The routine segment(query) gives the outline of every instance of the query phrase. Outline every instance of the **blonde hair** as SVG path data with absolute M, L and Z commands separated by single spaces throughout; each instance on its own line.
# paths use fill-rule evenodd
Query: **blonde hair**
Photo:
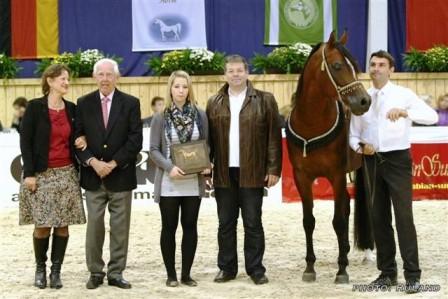
M 436 105 L 438 109 L 441 109 L 440 104 L 444 99 L 446 97 L 448 97 L 448 93 L 446 93 L 444 94 L 439 96 L 437 100 L 437 105 Z
M 185 78 L 187 82 L 188 90 L 188 95 L 185 101 L 189 101 L 192 106 L 196 106 L 196 102 L 193 89 L 192 87 L 192 83 L 190 75 L 186 72 L 182 70 L 178 70 L 173 72 L 172 72 L 168 80 L 167 87 L 167 97 L 166 95 L 167 106 L 165 107 L 170 107 L 173 102 L 171 91 L 171 88 L 176 78 Z

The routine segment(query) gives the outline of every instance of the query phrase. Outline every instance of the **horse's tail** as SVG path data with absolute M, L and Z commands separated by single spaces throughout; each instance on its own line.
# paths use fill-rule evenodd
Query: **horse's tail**
M 178 30 L 178 34 L 181 34 L 181 31 L 182 27 L 181 23 L 178 23 L 177 26 Z
M 368 249 L 373 249 L 374 245 L 373 230 L 371 216 L 371 205 L 366 188 L 364 182 L 363 167 L 361 167 L 356 170 L 355 181 L 355 209 L 354 222 L 355 220 L 354 229 L 354 238 L 355 246 L 359 249 L 363 250 Z

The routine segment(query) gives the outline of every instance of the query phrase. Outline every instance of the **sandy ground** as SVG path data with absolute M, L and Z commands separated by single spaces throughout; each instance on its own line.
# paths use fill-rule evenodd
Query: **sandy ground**
M 266 237 L 266 250 L 264 262 L 271 283 L 256 287 L 245 273 L 242 246 L 243 235 L 241 220 L 239 226 L 239 273 L 236 280 L 223 284 L 214 284 L 213 279 L 217 271 L 216 263 L 217 245 L 216 237 L 217 227 L 216 206 L 213 200 L 207 199 L 202 202 L 199 224 L 199 242 L 192 275 L 200 284 L 195 288 L 182 285 L 176 288 L 166 288 L 165 283 L 165 272 L 159 248 L 160 218 L 158 206 L 152 203 L 134 204 L 133 208 L 128 265 L 124 275 L 132 284 L 132 289 L 124 290 L 104 285 L 95 290 L 86 290 L 85 285 L 89 274 L 86 269 L 84 255 L 85 225 L 73 226 L 70 230 L 71 236 L 63 269 L 63 288 L 59 290 L 46 289 L 40 290 L 33 287 L 34 267 L 31 233 L 32 226 L 18 227 L 18 214 L 16 209 L 8 209 L 0 211 L 0 222 L 2 234 L 0 245 L 3 269 L 0 273 L 0 298 L 218 298 L 349 298 L 380 297 L 385 298 L 406 296 L 394 289 L 389 292 L 353 292 L 353 284 L 366 284 L 378 275 L 375 264 L 362 265 L 362 252 L 352 250 L 349 256 L 350 264 L 348 270 L 350 277 L 350 285 L 335 285 L 333 281 L 337 268 L 337 248 L 336 237 L 331 225 L 333 206 L 332 201 L 315 201 L 316 228 L 314 236 L 315 244 L 317 280 L 314 284 L 301 282 L 301 276 L 304 269 L 305 243 L 302 225 L 302 210 L 300 204 L 276 204 L 265 201 L 263 218 Z M 414 204 L 414 213 L 419 242 L 420 262 L 422 270 L 422 283 L 439 285 L 441 289 L 437 292 L 428 292 L 412 295 L 412 298 L 448 297 L 448 201 L 421 201 Z M 108 239 L 106 239 L 104 252 L 107 264 L 108 252 Z M 398 282 L 405 282 L 401 270 Z M 398 267 L 402 268 L 401 258 L 397 257 Z M 181 228 L 177 235 L 180 246 Z M 179 249 L 176 257 L 181 257 Z M 178 263 L 178 274 L 181 269 Z

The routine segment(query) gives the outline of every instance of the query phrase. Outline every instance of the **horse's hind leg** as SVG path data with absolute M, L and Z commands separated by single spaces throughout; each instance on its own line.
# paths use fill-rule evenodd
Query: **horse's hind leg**
M 313 242 L 313 233 L 315 226 L 315 219 L 313 215 L 313 208 L 312 185 L 312 180 L 303 175 L 301 175 L 295 170 L 295 176 L 296 186 L 298 187 L 300 194 L 302 198 L 303 218 L 303 226 L 305 231 L 306 237 L 306 261 L 307 265 L 305 270 L 302 276 L 302 280 L 306 282 L 312 282 L 316 280 L 316 273 L 314 269 L 314 265 L 316 258 L 314 253 Z
M 335 283 L 349 283 L 349 276 L 346 270 L 348 264 L 348 260 L 347 256 L 350 249 L 348 234 L 348 228 L 350 209 L 350 199 L 346 187 L 345 174 L 342 174 L 333 180 L 333 188 L 335 196 L 334 207 L 335 207 L 334 211 L 333 226 L 337 236 L 339 250 L 338 263 L 339 269 L 336 275 Z

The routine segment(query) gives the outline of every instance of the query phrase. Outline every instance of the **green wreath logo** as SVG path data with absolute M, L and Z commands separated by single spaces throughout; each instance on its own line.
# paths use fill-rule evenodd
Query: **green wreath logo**
M 284 14 L 287 21 L 289 25 L 295 28 L 300 29 L 306 29 L 314 25 L 317 20 L 319 16 L 319 11 L 318 6 L 315 0 L 288 0 L 284 7 Z

